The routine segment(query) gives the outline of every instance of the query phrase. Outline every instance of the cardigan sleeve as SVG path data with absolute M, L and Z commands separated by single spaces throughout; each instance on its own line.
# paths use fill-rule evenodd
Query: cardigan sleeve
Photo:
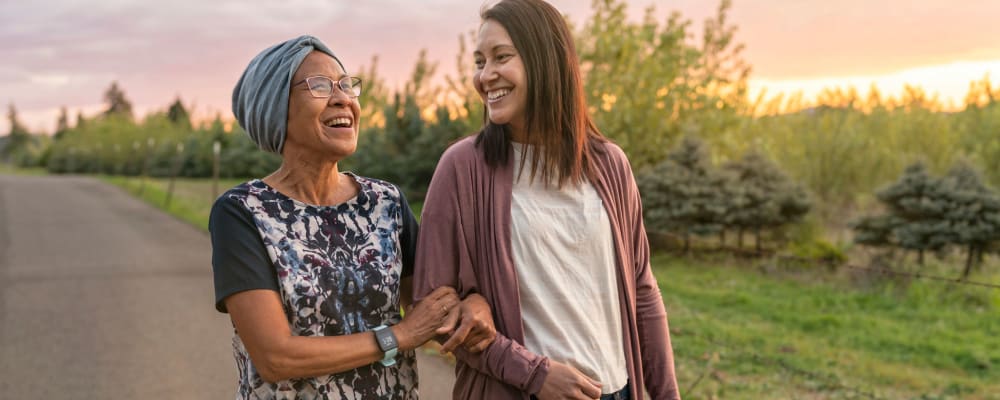
M 463 201 L 468 201 L 466 193 L 462 193 L 463 182 L 456 170 L 454 158 L 450 152 L 446 152 L 439 162 L 427 191 L 421 216 L 421 233 L 418 237 L 414 278 L 414 301 L 418 301 L 438 287 L 449 286 L 454 288 L 461 294 L 477 291 L 476 277 L 473 267 L 471 235 L 467 230 L 471 228 L 463 217 Z
M 487 275 L 478 269 L 491 264 L 479 259 L 478 246 L 487 245 L 476 240 L 476 216 L 484 212 L 483 205 L 476 203 L 472 190 L 487 190 L 473 181 L 477 176 L 474 161 L 469 153 L 475 150 L 467 140 L 451 147 L 441 158 L 427 192 L 421 219 L 421 232 L 419 236 L 414 279 L 414 300 L 418 301 L 436 288 L 443 286 L 453 286 L 461 297 L 480 292 L 494 308 L 496 299 L 479 285 L 479 277 Z M 474 355 L 459 348 L 454 353 L 459 361 L 490 377 L 530 394 L 537 393 L 548 375 L 549 359 L 531 352 L 518 342 L 507 337 L 498 331 L 495 341 L 483 352 Z M 496 308 L 493 319 L 497 320 Z
M 626 194 L 625 214 L 632 223 L 627 225 L 632 227 L 631 239 L 636 280 L 636 305 L 637 325 L 641 350 L 643 381 L 652 399 L 680 400 L 680 396 L 675 374 L 673 354 L 666 312 L 660 291 L 656 279 L 651 270 L 649 245 L 643 223 L 641 198 L 628 160 L 620 149 L 616 149 L 621 161 L 620 180 L 625 186 L 621 191 Z

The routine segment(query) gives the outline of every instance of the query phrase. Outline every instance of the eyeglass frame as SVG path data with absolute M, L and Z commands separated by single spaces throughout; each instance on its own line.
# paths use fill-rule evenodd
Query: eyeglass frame
M 315 98 L 327 98 L 332 97 L 334 92 L 333 89 L 335 87 L 352 99 L 359 97 L 362 92 L 362 82 L 361 78 L 348 75 L 345 75 L 339 79 L 335 80 L 330 77 L 322 75 L 316 75 L 307 77 L 300 81 L 291 85 L 292 87 L 297 86 L 303 83 L 307 83 L 307 88 L 310 92 L 311 96 Z M 331 85 L 331 90 L 329 95 L 319 95 L 313 91 L 312 85 L 308 83 L 310 80 L 318 78 L 329 80 L 332 83 L 336 83 L 336 85 Z M 344 81 L 347 81 L 348 87 L 344 88 Z M 355 87 L 357 88 L 355 93 Z

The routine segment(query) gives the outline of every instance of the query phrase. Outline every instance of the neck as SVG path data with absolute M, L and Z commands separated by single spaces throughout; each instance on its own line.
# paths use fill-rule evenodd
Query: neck
M 293 150 L 286 147 L 282 156 L 283 160 L 279 169 L 264 179 L 264 182 L 291 198 L 313 205 L 329 205 L 338 204 L 352 197 L 356 192 L 354 184 L 350 178 L 345 177 L 339 173 L 338 160 L 334 160 Z

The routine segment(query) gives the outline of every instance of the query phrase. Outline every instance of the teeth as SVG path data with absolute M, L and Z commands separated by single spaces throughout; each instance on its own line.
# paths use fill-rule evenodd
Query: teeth
M 339 118 L 336 118 L 327 122 L 326 125 L 330 127 L 350 127 L 352 122 L 350 118 L 343 117 Z
M 502 89 L 494 91 L 486 93 L 488 94 L 488 99 L 491 100 L 496 100 L 510 93 L 510 89 Z

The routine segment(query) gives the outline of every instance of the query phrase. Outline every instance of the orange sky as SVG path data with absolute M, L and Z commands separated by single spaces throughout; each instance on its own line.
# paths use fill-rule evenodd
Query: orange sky
M 302 33 L 314 34 L 328 43 L 350 69 L 369 63 L 372 54 L 380 54 L 380 72 L 392 85 L 404 81 L 420 49 L 426 48 L 431 58 L 440 61 L 439 75 L 452 74 L 458 35 L 477 27 L 479 0 L 423 0 L 309 1 L 236 0 L 149 2 L 134 0 L 98 0 L 83 3 L 67 0 L 39 2 L 0 2 L 0 99 L 16 105 L 28 129 L 52 131 L 58 107 L 66 105 L 74 116 L 78 110 L 92 114 L 101 108 L 101 94 L 113 80 L 118 80 L 140 114 L 165 107 L 176 95 L 193 106 L 197 115 L 229 115 L 230 90 L 249 59 L 266 46 Z M 970 82 L 990 72 L 1000 82 L 1000 0 L 921 0 L 899 1 L 855 0 L 734 0 L 730 20 L 740 28 L 737 38 L 748 46 L 744 56 L 753 66 L 751 85 L 754 92 L 768 86 L 768 92 L 803 90 L 808 97 L 824 87 L 851 84 L 864 91 L 874 81 L 885 94 L 896 94 L 904 83 L 920 85 L 948 100 L 960 103 Z M 702 20 L 712 14 L 718 3 L 705 0 L 629 0 L 631 13 L 637 17 L 646 5 L 654 5 L 662 16 L 669 10 L 678 10 L 700 30 Z M 588 15 L 591 0 L 551 0 L 554 5 L 579 23 Z M 10 130 L 5 118 L 0 124 L 0 134 Z

